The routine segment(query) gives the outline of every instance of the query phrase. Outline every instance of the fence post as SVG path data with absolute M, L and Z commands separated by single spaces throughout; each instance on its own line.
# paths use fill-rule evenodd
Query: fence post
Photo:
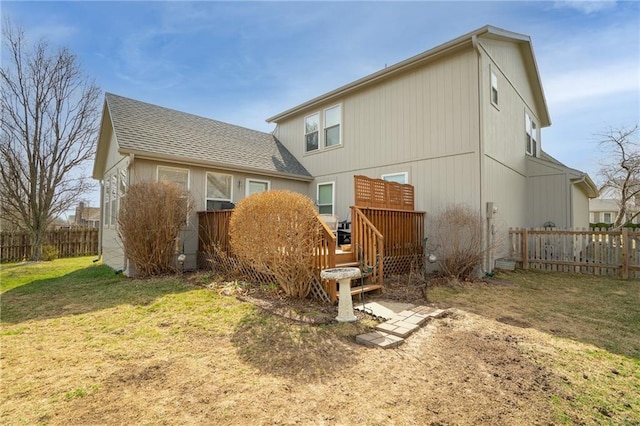
M 528 235 L 528 231 L 525 227 L 522 230 L 522 260 L 523 270 L 527 270 L 528 268 L 528 249 L 527 245 Z
M 621 237 L 621 252 L 620 252 L 622 264 L 622 279 L 629 279 L 629 269 L 628 254 L 629 250 L 628 248 L 629 244 L 628 229 L 629 228 L 623 227 Z

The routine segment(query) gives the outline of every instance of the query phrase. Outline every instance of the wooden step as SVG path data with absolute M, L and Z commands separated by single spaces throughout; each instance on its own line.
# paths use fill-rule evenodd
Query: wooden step
M 336 252 L 336 263 L 339 264 L 356 262 L 356 267 L 357 265 L 357 259 L 355 258 L 355 254 L 352 252 L 343 252 L 339 251 L 341 252 Z
M 350 262 L 337 263 L 335 268 L 341 268 L 354 267 L 358 268 L 359 267 L 359 263 L 357 261 L 354 261 Z
M 351 296 L 356 295 L 368 292 L 377 290 L 382 288 L 383 286 L 379 284 L 367 284 L 363 286 L 361 286 L 351 287 Z M 339 293 L 338 296 L 339 298 Z

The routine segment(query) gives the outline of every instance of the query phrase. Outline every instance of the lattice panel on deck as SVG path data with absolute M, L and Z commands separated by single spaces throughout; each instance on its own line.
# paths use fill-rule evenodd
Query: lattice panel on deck
M 414 186 L 407 184 L 402 184 L 395 182 L 390 182 L 380 179 L 375 179 L 360 175 L 354 176 L 354 202 L 356 206 L 363 207 L 404 210 L 414 210 Z

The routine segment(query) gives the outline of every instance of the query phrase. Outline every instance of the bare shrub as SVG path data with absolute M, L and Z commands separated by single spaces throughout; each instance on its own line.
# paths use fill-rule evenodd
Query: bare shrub
M 175 241 L 190 212 L 191 204 L 188 192 L 170 182 L 142 182 L 130 186 L 121 201 L 118 219 L 118 234 L 122 242 L 127 258 L 134 265 L 137 276 L 149 276 L 175 272 L 179 269 L 175 266 Z
M 320 225 L 313 202 L 307 196 L 289 191 L 268 191 L 247 197 L 238 203 L 230 219 L 230 231 L 231 245 L 233 252 L 238 258 L 247 263 L 258 271 L 272 275 L 288 296 L 303 298 L 309 294 L 313 278 L 313 253 L 320 235 Z
M 447 276 L 463 280 L 470 278 L 476 269 L 481 266 L 487 249 L 483 242 L 483 220 L 479 212 L 473 211 L 470 207 L 463 205 L 451 205 L 444 209 L 431 221 L 430 230 L 429 245 L 433 247 L 438 259 L 438 263 L 443 273 Z

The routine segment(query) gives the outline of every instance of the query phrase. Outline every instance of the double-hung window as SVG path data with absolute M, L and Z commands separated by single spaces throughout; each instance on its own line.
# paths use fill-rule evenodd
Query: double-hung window
M 214 172 L 207 172 L 206 177 L 206 206 L 207 210 L 219 210 L 225 202 L 230 203 L 232 200 L 232 184 L 233 180 L 232 175 Z
M 315 152 L 325 148 L 337 146 L 342 144 L 342 128 L 341 123 L 342 119 L 341 104 L 324 109 L 322 112 L 317 112 L 305 117 L 304 122 L 305 152 Z
M 329 108 L 324 111 L 324 146 L 327 147 L 338 145 L 341 143 L 341 106 L 339 105 Z
M 185 191 L 189 191 L 189 170 L 187 169 L 177 168 L 165 166 L 158 166 L 157 171 L 157 178 L 158 182 L 167 182 L 175 184 Z M 183 200 L 183 210 L 186 216 L 188 200 L 185 196 Z M 184 225 L 188 224 L 188 219 L 185 215 L 185 220 Z
M 491 102 L 494 106 L 498 107 L 498 80 L 497 76 L 495 72 L 491 71 Z
M 305 117 L 305 134 L 306 152 L 318 150 L 319 146 L 319 119 L 320 117 L 318 113 Z
M 321 214 L 334 214 L 334 185 L 333 181 L 328 183 L 324 183 L 318 184 L 317 189 L 317 196 L 318 212 Z
M 526 141 L 526 153 L 533 156 L 537 156 L 538 150 L 538 131 L 536 123 L 531 118 L 528 113 L 525 113 L 525 119 Z

